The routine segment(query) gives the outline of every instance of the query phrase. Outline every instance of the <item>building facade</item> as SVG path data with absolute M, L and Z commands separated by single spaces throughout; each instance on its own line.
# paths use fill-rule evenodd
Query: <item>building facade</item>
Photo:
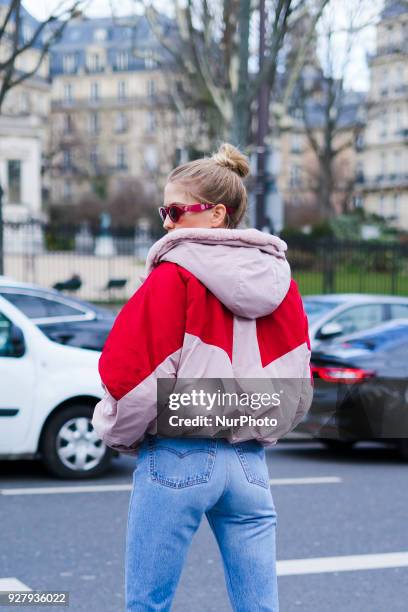
M 353 193 L 355 182 L 359 145 L 364 122 L 366 97 L 364 93 L 344 90 L 340 81 L 334 83 L 339 92 L 337 98 L 332 104 L 330 95 L 324 90 L 328 82 L 319 69 L 315 74 L 316 86 L 311 94 L 303 93 L 301 103 L 294 106 L 285 118 L 277 141 L 273 146 L 279 150 L 279 167 L 276 172 L 278 189 L 283 201 L 285 226 L 300 227 L 328 220 L 342 213 L 352 210 L 358 201 Z
M 50 60 L 52 83 L 50 133 L 50 202 L 55 206 L 79 201 L 84 194 L 94 191 L 103 197 L 119 189 L 130 177 L 142 179 L 146 189 L 154 195 L 161 188 L 160 179 L 174 166 L 178 135 L 177 121 L 168 92 L 171 77 L 170 59 L 160 46 L 145 17 L 136 16 L 113 20 L 109 18 L 91 19 L 80 17 L 72 20 L 66 29 L 62 38 L 52 49 Z M 163 20 L 163 27 L 171 28 L 171 22 Z
M 41 174 L 43 154 L 46 146 L 50 88 L 48 76 L 48 61 L 46 56 L 35 74 L 9 90 L 4 99 L 0 114 L 0 182 L 4 191 L 3 204 L 3 217 L 6 222 L 23 222 L 29 219 L 39 219 L 43 218 L 42 207 L 42 181 Z M 20 74 L 30 72 L 37 64 L 41 51 L 41 39 L 36 45 L 25 50 L 16 60 L 14 78 Z M 31 39 L 39 24 L 23 7 L 21 13 L 21 44 Z M 3 61 L 10 57 L 11 41 L 14 30 L 14 23 L 10 20 L 5 34 L 1 37 L 0 52 Z M 0 12 L 3 16 L 8 3 L 1 1 Z
M 408 231 L 408 9 L 407 2 L 386 2 L 377 27 L 377 49 L 375 55 L 370 58 L 370 87 L 367 104 L 367 121 L 362 146 L 358 156 L 356 193 L 361 204 L 367 212 L 376 213 L 389 219 L 397 227 Z

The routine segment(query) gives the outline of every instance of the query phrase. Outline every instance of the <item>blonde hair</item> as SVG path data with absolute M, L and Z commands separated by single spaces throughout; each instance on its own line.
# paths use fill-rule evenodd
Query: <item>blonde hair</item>
M 167 178 L 168 182 L 179 183 L 183 185 L 191 196 L 201 203 L 220 204 L 234 208 L 234 212 L 226 214 L 226 227 L 235 228 L 240 222 L 246 213 L 248 202 L 247 192 L 243 180 L 249 173 L 250 168 L 248 158 L 235 147 L 228 143 L 223 143 L 211 157 L 206 157 L 185 163 L 173 169 Z

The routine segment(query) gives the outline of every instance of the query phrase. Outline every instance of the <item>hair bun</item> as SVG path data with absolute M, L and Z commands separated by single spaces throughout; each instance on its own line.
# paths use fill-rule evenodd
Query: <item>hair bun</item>
M 249 175 L 250 167 L 248 158 L 234 146 L 228 143 L 223 143 L 215 154 L 212 155 L 212 159 L 219 165 L 227 168 L 233 171 L 243 178 Z

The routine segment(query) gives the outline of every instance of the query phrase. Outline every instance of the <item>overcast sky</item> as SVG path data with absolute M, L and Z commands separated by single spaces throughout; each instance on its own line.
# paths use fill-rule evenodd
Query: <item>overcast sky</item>
M 359 91 L 366 91 L 369 86 L 369 75 L 366 63 L 366 52 L 372 53 L 375 49 L 375 26 L 365 28 L 353 36 L 353 45 L 350 54 L 352 58 L 346 70 L 346 87 Z M 353 5 L 358 6 L 359 13 L 356 18 L 358 23 L 372 22 L 383 4 L 383 0 L 331 0 L 330 9 L 326 15 L 326 19 L 334 20 L 336 30 L 344 28 L 348 20 L 347 10 Z M 137 4 L 134 0 L 88 0 L 88 6 L 86 13 L 90 16 L 109 16 L 113 12 L 116 16 L 133 14 L 139 12 L 136 8 Z M 73 0 L 26 0 L 22 2 L 32 15 L 40 19 L 46 18 L 53 9 L 62 5 L 69 6 Z M 346 39 L 345 34 L 338 34 L 335 38 L 335 64 L 339 73 L 345 57 Z M 324 62 L 325 48 L 322 42 L 317 49 L 320 57 Z M 164 11 L 170 4 L 169 0 L 160 0 L 155 4 L 158 6 L 162 5 Z M 320 31 L 324 26 L 324 21 L 321 22 Z

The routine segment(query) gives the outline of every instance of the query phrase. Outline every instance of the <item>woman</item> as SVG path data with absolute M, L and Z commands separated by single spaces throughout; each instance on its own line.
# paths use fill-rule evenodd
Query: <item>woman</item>
M 297 425 L 309 407 L 311 399 L 310 354 L 306 317 L 300 296 L 285 257 L 286 244 L 277 237 L 252 229 L 236 229 L 247 210 L 247 195 L 243 180 L 249 171 L 248 159 L 230 144 L 223 144 L 214 156 L 182 164 L 169 174 L 164 193 L 164 205 L 160 211 L 167 234 L 153 245 L 148 254 L 146 265 L 147 278 L 119 314 L 104 347 L 98 366 L 106 396 L 96 405 L 93 421 L 94 429 L 109 447 L 137 457 L 128 517 L 126 549 L 126 610 L 142 612 L 170 610 L 190 542 L 205 514 L 218 543 L 223 560 L 227 587 L 233 610 L 240 612 L 278 612 L 275 544 L 276 512 L 270 489 L 264 447 Z M 157 379 L 211 379 L 220 377 L 254 379 L 284 378 L 301 380 L 292 411 L 285 415 L 286 420 L 278 435 L 267 435 L 259 431 L 226 433 L 226 437 L 165 437 L 156 435 Z

